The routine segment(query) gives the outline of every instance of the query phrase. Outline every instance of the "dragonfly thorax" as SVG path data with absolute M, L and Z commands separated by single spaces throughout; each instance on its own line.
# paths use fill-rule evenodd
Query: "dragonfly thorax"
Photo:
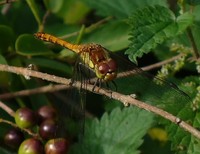
M 98 44 L 86 44 L 88 45 L 83 46 L 85 45 L 81 46 L 83 47 L 80 53 L 81 57 L 85 64 L 87 64 L 95 73 L 97 77 L 97 78 L 101 79 L 105 81 L 110 81 L 116 78 L 117 74 L 117 66 L 116 62 L 112 59 L 111 59 L 109 54 L 107 50 L 100 45 Z

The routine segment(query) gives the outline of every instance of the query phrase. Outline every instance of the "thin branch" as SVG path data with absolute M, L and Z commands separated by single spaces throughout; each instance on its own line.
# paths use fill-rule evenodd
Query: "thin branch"
M 48 11 L 50 10 L 46 11 L 45 15 L 43 16 L 42 23 L 43 26 L 42 27 L 44 28 L 46 23 L 46 21 L 49 15 L 50 15 L 50 11 Z M 45 30 L 43 29 L 41 29 L 41 31 Z
M 69 88 L 69 85 L 65 85 L 61 84 L 63 85 L 58 84 L 60 85 L 55 85 L 51 84 L 51 85 L 41 87 L 32 89 L 23 90 L 11 93 L 9 93 L 1 94 L 0 97 L 1 100 L 5 99 L 9 99 L 17 97 L 26 96 L 37 94 L 45 93 L 49 92 L 53 92 L 63 90 Z
M 1 2 L 0 1 L 0 5 L 4 5 L 1 11 L 2 15 L 6 15 L 11 8 L 12 5 L 11 4 L 12 2 L 16 2 L 18 0 L 6 0 Z
M 10 92 L 8 93 L 1 94 L 0 97 L 1 101 L 3 99 L 10 99 L 16 97 L 27 96 L 37 94 L 51 92 L 53 92 L 66 89 L 70 87 L 67 85 L 47 85 L 49 86 L 45 86 L 33 89 L 23 90 L 11 93 Z M 150 65 L 140 68 L 144 71 L 147 71 L 160 67 L 164 65 L 172 62 L 180 58 L 183 54 L 179 54 L 179 55 L 173 57 L 169 59 Z M 137 72 L 134 72 L 132 69 L 131 71 L 121 72 L 123 73 L 118 73 L 118 74 L 117 78 L 121 78 L 130 75 L 132 75 Z M 90 82 L 93 83 L 94 83 L 93 79 L 91 79 Z M 96 78 L 95 79 L 96 81 Z
M 50 92 L 54 92 L 66 89 L 71 87 L 72 86 L 60 84 L 56 85 L 51 85 L 53 84 L 46 86 L 45 86 L 38 88 L 26 90 L 19 91 L 14 93 L 7 93 L 0 95 L 0 100 L 5 99 L 7 99 L 23 96 L 29 96 L 31 95 L 45 93 Z M 9 115 L 14 117 L 14 111 L 7 106 L 2 102 L 0 101 L 0 108 L 1 108 L 6 111 Z M 95 117 L 92 114 L 86 111 L 85 116 L 90 118 Z M 62 98 L 64 97 L 58 94 L 55 95 L 64 101 L 65 99 L 66 98 Z M 74 107 L 77 111 L 78 113 L 78 108 Z M 73 104 L 68 103 L 67 105 L 71 105 Z
M 152 70 L 156 68 L 162 67 L 164 65 L 172 62 L 178 59 L 183 56 L 183 54 L 179 54 L 179 55 L 173 57 L 169 59 L 156 63 L 148 66 L 142 67 L 140 68 L 144 71 L 147 71 Z M 132 75 L 137 73 L 138 72 L 134 71 L 134 69 L 129 71 L 118 73 L 117 78 L 120 78 Z
M 11 116 L 14 117 L 15 112 L 9 107 L 6 105 L 4 105 L 6 104 L 0 101 L 0 108 L 1 108 L 5 111 Z
M 19 1 L 17 0 L 5 0 L 1 2 L 0 1 L 0 5 L 8 4 L 14 2 Z
M 112 94 L 112 98 L 113 98 L 122 102 L 128 102 L 128 103 L 136 106 L 140 108 L 144 109 L 148 111 L 150 111 L 158 115 L 159 115 L 164 118 L 167 119 L 173 123 L 178 125 L 186 131 L 190 132 L 191 134 L 199 139 L 200 139 L 200 131 L 199 131 L 187 123 L 183 121 L 179 118 L 163 110 L 158 108 L 145 103 L 135 99 L 133 99 L 133 97 L 125 95 L 121 95 L 120 93 L 114 92 Z M 103 92 L 100 92 L 100 93 L 109 97 L 109 95 Z
M 95 29 L 99 27 L 106 22 L 107 22 L 113 18 L 114 17 L 108 16 L 110 17 L 107 17 L 89 26 L 85 28 L 84 32 L 87 33 L 89 33 Z M 70 34 L 65 35 L 59 38 L 64 39 L 65 39 L 70 37 L 78 35 L 80 31 L 76 31 L 78 32 L 74 32 Z
M 41 140 L 42 139 L 38 136 L 39 135 L 34 133 L 30 130 L 25 128 L 20 128 L 19 126 L 12 122 L 4 119 L 0 118 L 0 124 L 1 122 L 4 123 L 11 125 L 11 126 L 19 129 L 24 132 L 25 132 L 33 137 L 35 137 Z M 5 111 L 11 116 L 14 117 L 15 113 L 13 110 L 4 103 L 0 101 L 0 108 L 1 108 Z
M 173 123 L 178 125 L 186 131 L 190 132 L 191 134 L 199 139 L 200 139 L 200 132 L 196 129 L 188 124 L 177 117 L 163 110 L 135 99 L 132 97 L 128 95 L 124 95 L 113 91 L 112 94 L 112 98 L 116 100 L 118 100 L 124 104 L 129 104 L 134 105 L 142 109 L 152 112 L 165 118 L 166 119 L 167 119 Z M 27 68 L 17 67 L 5 65 L 0 64 L 0 70 L 2 71 L 14 73 L 19 74 L 25 76 L 29 76 L 43 79 L 44 80 L 45 80 L 62 84 L 68 85 L 70 84 L 70 80 L 66 79 L 67 78 L 58 77 L 54 75 L 50 75 L 48 74 L 30 70 L 27 70 Z M 104 95 L 110 97 L 110 92 L 107 91 L 107 89 L 100 88 L 96 89 L 93 88 L 93 85 L 89 84 L 88 83 L 86 90 L 97 93 L 97 94 Z M 79 88 L 81 87 L 81 83 L 77 81 L 73 86 Z M 84 86 L 81 88 L 85 88 Z
M 89 33 L 94 30 L 101 26 L 103 24 L 107 22 L 113 18 L 114 17 L 108 16 L 110 17 L 107 17 L 89 26 L 84 29 L 84 33 Z M 80 32 L 81 31 L 77 31 L 66 35 L 61 36 L 58 38 L 64 39 L 69 38 L 75 36 L 77 36 Z M 44 25 L 44 20 L 45 22 L 47 16 L 49 15 L 48 12 L 47 12 L 43 18 L 43 23 Z M 50 42 L 46 42 L 47 44 Z
M 160 62 L 147 66 L 140 68 L 144 71 L 147 71 L 157 68 L 161 67 L 166 64 L 173 62 L 176 60 L 181 58 L 184 54 L 180 54 L 178 55 L 173 57 Z
M 25 132 L 31 136 L 37 138 L 41 140 L 41 139 L 38 134 L 33 133 L 33 132 L 28 129 L 24 128 L 23 129 L 17 126 L 16 124 L 4 119 L 0 118 L 0 123 L 5 123 L 11 125 L 11 126 L 19 129 L 24 132 Z

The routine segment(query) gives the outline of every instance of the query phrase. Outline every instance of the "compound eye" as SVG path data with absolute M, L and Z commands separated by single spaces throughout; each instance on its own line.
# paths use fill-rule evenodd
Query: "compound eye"
M 107 62 L 109 68 L 109 72 L 113 72 L 117 70 L 117 64 L 116 63 L 112 58 L 109 62 L 108 60 L 108 64 Z
M 98 69 L 101 74 L 105 74 L 109 71 L 109 67 L 108 64 L 104 63 L 103 63 L 99 65 Z

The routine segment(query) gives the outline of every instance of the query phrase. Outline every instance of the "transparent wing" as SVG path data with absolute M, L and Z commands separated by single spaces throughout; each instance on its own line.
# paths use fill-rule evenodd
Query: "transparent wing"
M 176 115 L 179 113 L 180 109 L 190 104 L 190 97 L 184 92 L 180 89 L 179 89 L 177 85 L 172 82 L 164 80 L 165 79 L 158 78 L 153 75 L 146 72 L 145 72 L 134 64 L 127 60 L 115 54 L 111 54 L 111 57 L 117 61 L 118 67 L 118 78 L 114 80 L 117 86 L 118 92 L 125 94 L 135 94 L 137 99 L 153 105 L 155 105 L 168 111 Z
M 68 137 L 77 139 L 77 134 L 83 134 L 84 130 L 85 116 L 85 109 L 86 95 L 86 91 L 85 89 L 87 85 L 88 79 L 86 73 L 88 73 L 88 70 L 84 70 L 83 64 L 81 63 L 79 58 L 77 58 L 77 62 L 75 64 L 73 74 L 71 81 L 72 83 L 70 84 L 76 84 L 77 81 L 81 82 L 82 85 L 80 89 L 78 89 L 70 85 L 69 88 L 61 93 L 57 93 L 57 98 L 61 99 L 63 103 L 58 103 L 57 106 L 58 110 L 60 111 L 59 114 L 60 119 L 58 119 L 58 127 L 56 136 L 59 137 L 67 136 Z

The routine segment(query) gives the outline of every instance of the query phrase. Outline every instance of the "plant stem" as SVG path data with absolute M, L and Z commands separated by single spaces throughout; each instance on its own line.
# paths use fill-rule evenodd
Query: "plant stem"
M 14 2 L 19 1 L 17 0 L 5 0 L 1 2 L 0 1 L 0 5 L 2 5 Z
M 1 108 L 5 111 L 11 116 L 14 117 L 15 112 L 9 107 L 6 105 L 4 105 L 6 104 L 0 101 L 0 108 Z
M 95 29 L 96 29 L 102 25 L 103 23 L 107 22 L 113 18 L 110 16 L 108 17 L 107 17 L 91 25 L 90 26 L 85 28 L 84 31 L 85 33 L 89 33 Z M 64 39 L 65 39 L 70 37 L 78 35 L 80 31 L 76 31 L 78 32 L 74 32 L 70 34 L 65 35 L 59 38 Z
M 124 104 L 128 104 L 127 103 L 138 107 L 145 110 L 150 111 L 165 118 L 187 131 L 191 133 L 191 134 L 199 139 L 200 139 L 200 132 L 196 129 L 190 125 L 180 119 L 180 118 L 173 115 L 157 107 L 147 104 L 132 97 L 128 95 L 124 95 L 120 93 L 113 91 L 108 93 L 108 91 L 107 89 L 99 88 L 94 89 L 94 86 L 90 84 L 89 83 L 86 87 L 84 86 L 83 85 L 82 88 L 87 88 L 84 90 L 86 90 L 102 95 L 109 97 L 110 97 L 112 93 L 112 99 L 118 100 Z M 49 81 L 62 84 L 69 85 L 70 85 L 71 81 L 68 79 L 52 75 L 31 70 L 26 71 L 28 70 L 26 68 L 10 66 L 6 65 L 0 64 L 0 70 L 2 71 L 14 73 L 19 75 L 20 74 L 24 76 L 28 75 L 34 77 Z M 77 81 L 76 84 L 71 85 L 78 88 L 80 88 L 81 86 L 81 83 Z
M 194 38 L 192 32 L 190 28 L 188 28 L 187 31 L 188 36 L 192 46 L 195 58 L 198 59 L 199 58 L 199 54 Z
M 19 127 L 14 123 L 13 123 L 10 121 L 0 118 L 0 123 L 5 123 L 11 125 L 11 126 L 19 129 L 24 132 L 25 132 L 30 135 L 30 136 L 35 137 L 41 140 L 41 138 L 39 136 L 28 129 L 24 128 L 23 129 Z
M 85 31 L 85 27 L 86 26 L 82 25 L 80 30 L 79 33 L 79 34 L 76 40 L 75 44 L 80 44 L 80 43 Z
M 67 89 L 71 86 L 59 84 L 57 85 L 50 85 L 37 88 L 33 89 L 28 89 L 15 92 L 9 93 L 0 94 L 0 100 L 6 99 L 10 99 L 16 97 L 28 96 L 31 95 L 44 93 L 51 92 L 59 91 L 62 90 Z M 161 66 L 172 62 L 178 59 L 183 55 L 181 54 L 180 54 L 176 56 L 166 60 L 150 65 L 140 68 L 144 71 L 147 71 L 152 70 L 156 68 L 161 67 Z M 120 78 L 132 75 L 135 73 L 137 73 L 132 70 L 130 71 L 123 72 L 118 74 L 117 78 Z M 92 80 L 91 78 L 90 83 L 94 83 L 93 78 Z M 95 78 L 94 80 L 96 80 Z
M 50 15 L 50 11 L 46 11 L 46 12 L 43 17 L 42 22 L 42 26 L 44 27 L 46 23 L 46 21 L 49 15 Z M 40 30 L 43 31 L 43 29 Z

